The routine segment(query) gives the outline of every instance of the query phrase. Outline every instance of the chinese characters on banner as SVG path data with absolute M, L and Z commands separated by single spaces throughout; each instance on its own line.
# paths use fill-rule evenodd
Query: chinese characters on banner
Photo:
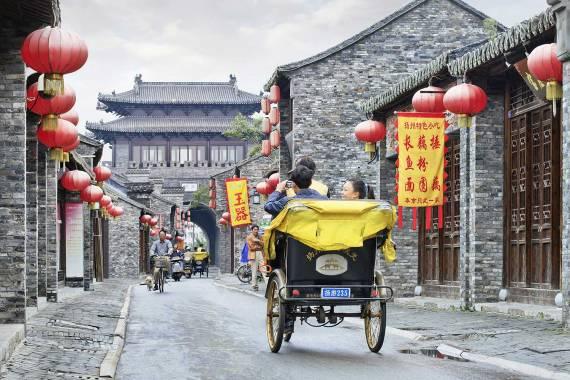
M 233 227 L 241 226 L 251 224 L 251 219 L 249 205 L 249 199 L 247 183 L 247 179 L 243 178 L 226 179 L 226 188 L 228 208 L 230 215 L 230 225 Z
M 443 205 L 444 197 L 445 136 L 445 118 L 443 113 L 431 113 L 399 112 L 397 116 L 398 134 L 398 175 L 397 185 L 398 205 L 405 207 L 429 207 Z

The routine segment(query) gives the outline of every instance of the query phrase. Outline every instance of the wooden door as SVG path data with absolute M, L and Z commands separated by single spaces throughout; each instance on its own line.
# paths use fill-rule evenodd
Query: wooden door
M 508 286 L 522 288 L 559 289 L 560 283 L 560 177 L 561 173 L 560 158 L 560 117 L 553 117 L 551 105 L 549 104 L 511 118 L 506 133 L 509 140 L 510 153 L 508 185 L 510 199 L 507 212 L 510 216 L 508 229 L 507 276 Z
M 459 220 L 460 216 L 459 209 L 460 185 L 460 144 L 458 138 L 450 138 L 446 145 L 448 149 L 446 156 L 447 165 L 445 170 L 448 174 L 445 196 L 443 229 L 438 228 L 439 222 L 438 207 L 433 207 L 431 213 L 431 219 L 426 230 L 426 211 L 421 208 L 418 228 L 419 234 L 420 270 L 422 284 L 443 285 L 458 285 L 459 277 Z

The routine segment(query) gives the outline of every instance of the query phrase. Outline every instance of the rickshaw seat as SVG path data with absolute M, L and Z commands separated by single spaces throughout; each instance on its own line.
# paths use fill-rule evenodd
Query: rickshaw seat
M 391 238 L 391 231 L 396 221 L 396 208 L 386 201 L 362 200 L 349 201 L 345 200 L 314 200 L 292 199 L 284 208 L 265 231 L 265 236 L 269 236 L 264 241 L 266 259 L 274 260 L 276 256 L 275 247 L 275 240 L 277 231 L 287 234 L 302 243 L 318 251 L 327 251 L 340 250 L 357 247 L 362 247 L 364 241 L 378 235 L 383 230 L 388 230 L 388 237 L 382 248 L 386 261 L 393 261 L 396 257 L 395 248 Z

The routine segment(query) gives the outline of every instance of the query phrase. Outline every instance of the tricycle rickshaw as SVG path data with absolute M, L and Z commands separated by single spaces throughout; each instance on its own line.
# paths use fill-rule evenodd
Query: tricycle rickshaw
M 209 256 L 208 252 L 204 251 L 197 251 L 192 253 L 192 274 L 199 273 L 201 278 L 204 273 L 208 278 L 209 272 Z
M 283 340 L 289 341 L 294 331 L 294 324 L 297 319 L 314 327 L 332 327 L 341 323 L 345 317 L 358 317 L 364 319 L 366 341 L 371 351 L 378 352 L 383 344 L 386 326 L 386 302 L 392 298 L 393 290 L 384 284 L 382 274 L 375 270 L 377 248 L 381 248 L 387 261 L 395 260 L 395 248 L 391 238 L 391 232 L 396 220 L 395 208 L 387 202 L 365 201 L 303 200 L 290 200 L 285 208 L 273 221 L 265 233 L 265 248 L 266 270 L 270 271 L 266 295 L 267 300 L 266 331 L 271 352 L 278 352 Z M 354 312 L 334 310 L 339 306 L 355 306 Z

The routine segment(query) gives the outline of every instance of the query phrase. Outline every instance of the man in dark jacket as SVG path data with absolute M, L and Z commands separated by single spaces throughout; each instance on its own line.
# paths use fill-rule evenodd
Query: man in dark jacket
M 298 165 L 290 174 L 290 181 L 283 181 L 277 185 L 276 190 L 271 194 L 270 194 L 267 202 L 264 207 L 265 211 L 274 216 L 278 215 L 280 211 L 282 211 L 288 201 L 293 198 L 300 199 L 310 199 L 327 200 L 326 196 L 322 195 L 316 190 L 310 188 L 314 172 L 305 166 L 303 165 Z M 292 187 L 293 190 L 296 196 L 290 197 L 285 194 L 288 187 Z

